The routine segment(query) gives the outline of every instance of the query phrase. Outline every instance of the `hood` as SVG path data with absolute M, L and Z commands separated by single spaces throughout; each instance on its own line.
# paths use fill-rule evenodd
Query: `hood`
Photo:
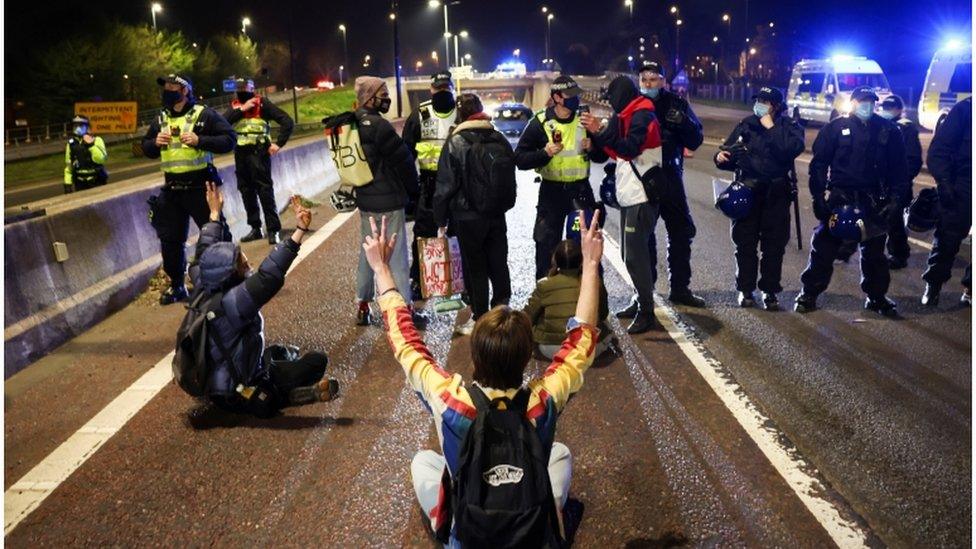
M 639 96 L 639 91 L 635 83 L 628 76 L 617 76 L 609 85 L 607 91 L 607 97 L 615 113 L 620 113 L 626 108 L 628 104 Z
M 218 242 L 208 247 L 199 259 L 200 281 L 204 289 L 212 291 L 221 289 L 234 274 L 236 267 L 236 259 L 239 253 L 239 246 L 230 242 Z
M 457 132 L 464 130 L 482 130 L 486 129 L 490 130 L 495 128 L 487 117 L 482 118 L 475 115 L 455 127 L 454 131 Z

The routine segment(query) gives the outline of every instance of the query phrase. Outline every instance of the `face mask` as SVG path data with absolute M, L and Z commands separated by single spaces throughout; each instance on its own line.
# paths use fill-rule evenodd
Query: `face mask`
M 254 97 L 255 94 L 252 92 L 237 92 L 237 98 L 239 102 L 245 102 L 249 100 Z
M 436 112 L 444 113 L 448 113 L 455 108 L 455 99 L 452 92 L 446 90 L 442 90 L 432 94 L 431 98 L 432 106 Z
M 646 96 L 652 99 L 656 99 L 659 95 L 661 89 L 657 87 L 651 88 L 645 88 L 641 87 L 640 90 L 641 94 Z
M 874 110 L 874 102 L 866 102 L 862 103 L 859 103 L 854 112 L 855 116 L 856 116 L 863 121 L 867 121 L 871 116 Z
M 392 103 L 392 99 L 388 97 L 384 98 L 376 98 L 379 102 L 377 108 L 378 112 L 384 114 L 390 111 L 391 103 Z
M 880 115 L 881 117 L 887 120 L 892 120 L 896 118 L 894 112 L 885 110 L 881 110 Z
M 754 114 L 759 118 L 761 118 L 767 114 L 768 114 L 770 110 L 770 106 L 762 103 L 756 102 L 754 105 L 753 110 Z
M 87 126 L 81 125 L 77 125 L 79 126 L 75 126 L 73 132 L 75 135 L 80 137 L 85 135 L 86 134 L 88 130 Z
M 172 90 L 163 90 L 162 95 L 162 102 L 164 106 L 168 108 L 172 108 L 183 99 L 183 95 L 180 91 Z
M 580 105 L 580 97 L 576 96 L 577 97 L 565 98 L 563 103 L 564 107 L 572 111 L 577 111 Z

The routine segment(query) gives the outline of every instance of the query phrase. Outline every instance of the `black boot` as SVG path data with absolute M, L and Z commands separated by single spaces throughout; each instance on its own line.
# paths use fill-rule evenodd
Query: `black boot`
M 268 231 L 268 240 L 270 245 L 277 245 L 280 241 L 280 236 L 278 231 Z
M 753 292 L 739 292 L 737 298 L 738 305 L 743 308 L 750 308 L 755 306 L 755 297 Z
M 929 307 L 934 307 L 938 305 L 939 301 L 939 297 L 941 290 L 941 285 L 939 284 L 927 283 L 922 297 L 921 298 L 921 305 Z
M 615 315 L 616 317 L 621 319 L 634 318 L 637 316 L 639 308 L 638 304 L 636 300 L 633 300 L 626 308 L 616 312 Z
M 817 310 L 816 298 L 805 294 L 801 292 L 797 297 L 795 303 L 794 310 L 799 313 L 808 313 Z
M 896 303 L 884 297 L 877 299 L 868 298 L 864 304 L 864 308 L 878 313 L 889 318 L 896 318 L 898 315 Z
M 177 288 L 172 287 L 163 292 L 160 297 L 160 304 L 166 306 L 178 302 L 185 301 L 188 297 L 188 293 L 184 285 Z
M 247 234 L 240 239 L 240 242 L 249 242 L 261 239 L 264 236 L 260 228 L 255 227 Z
M 762 292 L 762 298 L 763 306 L 766 311 L 776 311 L 780 310 L 778 299 L 776 294 L 772 293 Z
M 653 329 L 657 328 L 657 322 L 653 312 L 644 313 L 643 311 L 639 311 L 630 325 L 627 330 L 627 333 L 634 335 L 644 333 Z
M 668 299 L 673 303 L 685 305 L 689 307 L 700 308 L 704 308 L 706 304 L 704 299 L 701 297 L 692 293 L 689 289 L 684 289 L 684 290 L 673 292 L 669 295 Z
M 898 258 L 891 255 L 888 259 L 889 270 L 899 270 L 907 267 L 908 263 L 907 259 L 903 258 Z

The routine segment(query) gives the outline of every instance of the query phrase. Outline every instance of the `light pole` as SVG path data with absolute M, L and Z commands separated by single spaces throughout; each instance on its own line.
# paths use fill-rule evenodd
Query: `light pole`
M 344 65 L 340 65 L 339 68 L 339 84 L 341 88 L 343 85 L 343 77 Z
M 343 42 L 343 50 L 344 54 L 343 59 L 343 63 L 348 66 L 349 62 L 348 56 L 347 37 L 347 28 L 344 24 L 340 24 L 338 28 L 342 34 Z
M 397 118 L 402 117 L 402 95 L 401 74 L 400 53 L 399 30 L 398 24 L 399 16 L 399 0 L 392 0 L 390 18 L 393 23 L 394 55 L 395 85 L 397 111 Z
M 159 2 L 155 2 L 151 4 L 151 12 L 153 32 L 157 32 L 156 13 L 162 12 L 162 6 Z
M 721 53 L 719 57 L 713 64 L 715 67 L 715 84 L 718 85 L 718 72 L 719 68 L 717 63 L 721 61 Z M 719 39 L 717 35 L 712 38 L 713 43 L 719 43 Z M 724 52 L 724 42 L 722 42 L 720 47 Z
M 452 35 L 449 30 L 448 7 L 450 5 L 459 4 L 457 0 L 453 1 L 445 0 L 442 2 L 439 0 L 428 0 L 428 7 L 434 9 L 443 6 L 444 26 L 445 54 L 445 68 L 450 68 L 450 39 Z
M 515 58 L 520 60 L 520 48 L 519 50 L 518 48 L 513 51 L 513 54 Z
M 251 21 L 248 17 L 244 16 L 242 20 L 242 35 L 243 33 L 246 37 L 246 29 L 248 25 L 251 25 Z
M 630 23 L 633 24 L 633 22 L 634 0 L 624 0 L 624 6 L 628 8 L 629 9 L 629 13 Z
M 546 37 L 546 56 L 550 65 L 554 62 L 550 54 L 550 48 L 551 26 L 551 22 L 554 18 L 554 14 L 550 12 L 546 17 L 547 24 Z
M 467 38 L 469 34 L 466 30 L 463 30 L 453 36 L 454 42 L 454 55 L 457 66 L 462 66 L 460 55 L 459 57 L 459 46 L 458 37 Z

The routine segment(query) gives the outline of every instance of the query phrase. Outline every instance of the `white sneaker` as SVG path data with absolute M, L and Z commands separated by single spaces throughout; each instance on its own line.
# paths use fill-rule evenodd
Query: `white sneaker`
M 469 318 L 469 320 L 462 324 L 458 326 L 454 329 L 455 334 L 466 336 L 470 335 L 473 331 L 475 325 L 475 321 L 473 318 Z

